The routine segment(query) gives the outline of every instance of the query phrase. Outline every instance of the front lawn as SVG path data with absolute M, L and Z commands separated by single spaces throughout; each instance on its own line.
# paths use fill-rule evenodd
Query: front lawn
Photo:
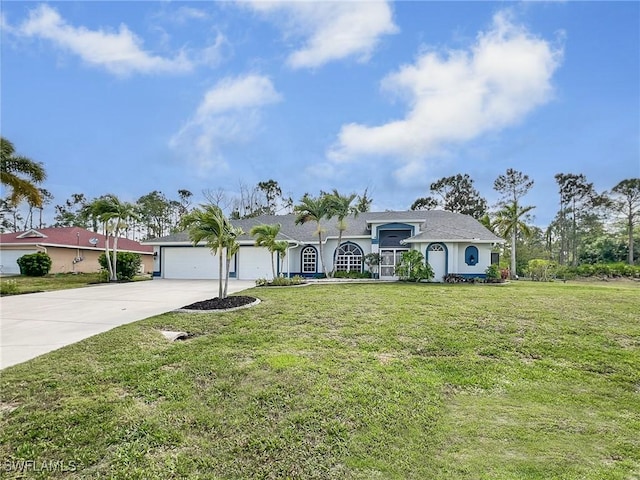
M 636 283 L 580 284 L 517 283 L 504 285 L 342 284 L 242 291 L 263 301 L 257 307 L 220 314 L 165 314 L 116 329 L 3 371 L 0 387 L 0 455 L 7 478 L 43 478 L 400 479 L 628 479 L 640 477 L 640 285 Z M 184 330 L 194 335 L 184 342 L 168 343 L 158 330 Z
M 2 295 L 30 293 L 68 289 L 84 287 L 93 284 L 104 282 L 104 277 L 99 273 L 82 273 L 74 274 L 66 273 L 64 274 L 51 274 L 41 277 L 31 277 L 22 275 L 18 276 L 8 276 L 0 278 L 0 288 Z M 151 279 L 150 275 L 135 277 L 141 280 Z

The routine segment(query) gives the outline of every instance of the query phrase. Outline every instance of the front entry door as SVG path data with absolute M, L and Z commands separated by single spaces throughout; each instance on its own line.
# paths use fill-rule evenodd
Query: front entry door
M 380 251 L 381 258 L 380 265 L 380 279 L 385 280 L 397 280 L 398 278 L 395 274 L 395 268 L 398 263 L 400 263 L 402 252 L 407 251 L 407 249 L 384 249 Z

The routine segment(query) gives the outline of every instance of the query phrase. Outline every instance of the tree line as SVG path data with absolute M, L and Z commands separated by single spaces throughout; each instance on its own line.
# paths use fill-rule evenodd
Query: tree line
M 524 173 L 510 168 L 496 178 L 492 188 L 501 195 L 497 204 L 490 207 L 487 201 L 475 187 L 473 179 L 467 174 L 459 174 L 442 178 L 430 184 L 428 196 L 417 198 L 409 208 L 413 210 L 442 209 L 472 216 L 498 235 L 508 240 L 504 253 L 509 256 L 512 276 L 523 271 L 530 259 L 548 259 L 563 265 L 625 261 L 632 265 L 639 258 L 640 178 L 624 179 L 607 191 L 598 192 L 584 174 L 562 173 L 555 174 L 559 208 L 552 222 L 545 229 L 533 225 L 535 206 L 526 204 L 524 199 L 534 185 L 534 180 Z M 54 206 L 54 227 L 78 226 L 98 232 L 108 227 L 117 230 L 120 235 L 139 240 L 160 237 L 185 229 L 183 219 L 194 210 L 192 205 L 193 193 L 181 188 L 173 199 L 156 189 L 129 204 L 110 194 L 90 199 L 83 193 L 76 193 L 62 203 Z M 285 194 L 277 181 L 270 179 L 251 186 L 241 183 L 238 194 L 231 194 L 222 189 L 203 191 L 207 203 L 215 206 L 229 219 L 296 213 L 300 222 L 313 221 L 318 223 L 319 241 L 323 235 L 319 225 L 323 218 L 337 218 L 340 235 L 346 227 L 344 223 L 348 214 L 369 211 L 372 201 L 366 189 L 362 194 L 342 195 L 336 190 L 313 196 L 306 192 L 296 205 L 291 196 Z M 0 177 L 8 195 L 0 199 L 1 231 L 15 231 L 43 227 L 43 209 L 53 203 L 53 195 L 40 186 L 47 178 L 43 164 L 16 154 L 13 143 L 1 137 Z M 127 212 L 126 219 L 120 218 L 117 228 L 104 223 L 104 214 L 109 209 Z
M 524 173 L 510 168 L 495 179 L 493 187 L 501 196 L 497 204 L 490 209 L 486 200 L 474 186 L 473 179 L 467 174 L 459 174 L 440 179 L 430 184 L 430 195 L 416 199 L 410 208 L 414 210 L 442 209 L 472 216 L 499 236 L 509 240 L 506 250 L 510 257 L 512 275 L 524 272 L 529 260 L 536 259 L 552 260 L 560 265 L 572 265 L 617 262 L 625 261 L 632 265 L 640 256 L 638 245 L 640 241 L 640 178 L 623 179 L 607 191 L 598 192 L 584 174 L 559 173 L 554 176 L 557 186 L 559 208 L 551 223 L 544 229 L 533 225 L 535 205 L 525 205 L 524 198 L 535 183 Z

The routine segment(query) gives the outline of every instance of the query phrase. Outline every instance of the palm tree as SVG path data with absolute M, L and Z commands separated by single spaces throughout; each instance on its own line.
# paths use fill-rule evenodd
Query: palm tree
M 226 252 L 226 260 L 225 281 L 223 295 L 222 299 L 227 297 L 230 266 L 231 261 L 234 255 L 238 252 L 240 245 L 237 241 L 237 237 L 245 233 L 243 231 L 240 227 L 235 227 L 228 222 L 224 241 Z
M 114 212 L 115 209 L 113 201 L 114 195 L 104 195 L 91 201 L 85 208 L 88 216 L 91 216 L 93 222 L 96 226 L 99 221 L 102 225 L 105 238 L 105 254 L 109 278 L 110 281 L 114 277 L 109 246 L 110 225 L 107 215 Z
M 101 216 L 102 221 L 109 225 L 110 229 L 110 233 L 114 236 L 112 266 L 110 271 L 111 281 L 117 281 L 117 253 L 118 239 L 122 230 L 127 228 L 129 221 L 139 219 L 137 214 L 135 205 L 128 202 L 122 202 L 114 195 L 108 195 L 107 200 L 108 204 L 106 206 L 107 210 Z
M 276 252 L 277 242 L 276 238 L 281 228 L 281 224 L 260 224 L 252 227 L 250 231 L 251 236 L 255 237 L 255 245 L 259 247 L 265 247 L 271 253 L 271 262 L 273 279 L 276 279 L 276 272 L 274 260 L 274 253 Z
M 46 173 L 43 164 L 32 160 L 26 157 L 15 155 L 15 149 L 12 143 L 3 137 L 0 137 L 0 183 L 10 188 L 11 192 L 9 199 L 11 203 L 17 204 L 21 199 L 26 198 L 34 207 L 40 207 L 43 201 L 42 194 L 36 185 L 42 182 L 46 179 Z
M 511 250 L 510 275 L 513 280 L 516 276 L 516 240 L 519 232 L 521 232 L 526 236 L 530 235 L 531 231 L 529 227 L 524 220 L 529 212 L 536 207 L 530 206 L 522 207 L 516 202 L 504 205 L 497 213 L 494 225 L 499 233 L 504 237 L 511 236 Z
M 345 220 L 345 218 L 351 214 L 357 216 L 359 212 L 358 209 L 351 204 L 358 195 L 352 193 L 352 194 L 345 196 L 341 195 L 335 188 L 332 193 L 327 196 L 329 207 L 329 213 L 326 217 L 330 218 L 337 217 L 338 221 L 337 227 L 339 232 L 338 241 L 338 250 L 340 247 L 343 233 L 347 227 Z M 331 275 L 333 277 L 335 273 L 335 257 L 334 260 Z
M 285 240 L 275 241 L 274 251 L 277 252 L 280 260 L 280 269 L 282 272 L 283 268 L 283 262 L 286 255 L 289 247 L 289 243 Z M 290 275 L 289 269 L 287 272 L 289 277 Z
M 225 248 L 230 244 L 228 235 L 231 225 L 229 221 L 219 207 L 212 204 L 202 205 L 201 208 L 196 208 L 182 218 L 180 225 L 183 230 L 187 230 L 190 239 L 195 246 L 203 240 L 206 244 L 219 259 L 219 299 L 227 298 L 223 289 L 223 282 L 222 278 L 223 270 L 223 253 Z
M 322 234 L 323 230 L 321 226 L 321 220 L 328 217 L 329 211 L 329 206 L 327 198 L 327 195 L 322 195 L 318 198 L 312 197 L 308 194 L 305 194 L 300 201 L 300 204 L 294 207 L 294 211 L 297 215 L 295 221 L 296 225 L 306 223 L 310 221 L 316 222 L 317 226 L 318 242 L 319 254 L 323 271 L 326 275 L 327 272 L 324 261 L 322 241 Z

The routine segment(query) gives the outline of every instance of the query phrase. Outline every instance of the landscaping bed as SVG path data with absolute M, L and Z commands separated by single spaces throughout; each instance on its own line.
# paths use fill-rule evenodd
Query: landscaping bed
M 227 296 L 226 298 L 222 299 L 218 297 L 201 301 L 182 307 L 181 310 L 222 310 L 238 308 L 252 304 L 258 300 L 254 297 L 246 296 Z

